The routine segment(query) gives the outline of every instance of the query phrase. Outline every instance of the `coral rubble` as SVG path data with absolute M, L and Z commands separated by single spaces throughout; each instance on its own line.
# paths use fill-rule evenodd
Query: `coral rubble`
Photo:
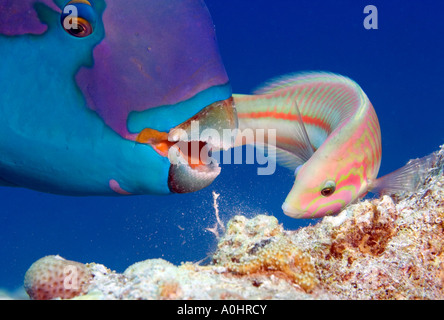
M 97 299 L 444 299 L 444 180 L 443 176 L 444 152 L 442 147 L 437 154 L 437 162 L 428 174 L 424 183 L 414 193 L 362 201 L 347 208 L 337 216 L 325 218 L 317 224 L 294 231 L 285 231 L 274 216 L 259 215 L 251 219 L 240 216 L 233 217 L 228 224 L 225 232 L 220 238 L 210 264 L 205 266 L 189 263 L 176 266 L 162 259 L 147 260 L 134 264 L 121 274 L 114 272 L 99 264 L 83 264 L 72 262 L 53 256 L 37 261 L 26 274 L 25 286 L 31 298 L 56 298 Z M 75 292 L 63 288 L 62 269 L 68 263 L 74 263 L 81 272 L 77 283 L 81 283 L 80 289 Z
M 321 223 L 292 232 L 290 236 L 296 244 L 316 261 L 316 269 L 321 287 L 326 291 L 342 299 L 444 299 L 444 181 L 443 177 L 444 157 L 444 148 L 437 155 L 437 163 L 430 171 L 423 185 L 414 193 L 395 197 L 383 196 L 378 199 L 363 201 L 349 207 L 337 216 L 324 218 Z
M 299 286 L 306 291 L 312 291 L 317 282 L 314 266 L 309 256 L 301 251 L 292 241 L 290 237 L 285 236 L 282 227 L 274 217 L 262 215 L 259 215 L 254 218 L 249 220 L 243 216 L 236 216 L 229 221 L 227 230 L 222 239 L 220 239 L 217 250 L 213 257 L 214 265 L 226 268 L 228 272 L 238 275 L 252 277 L 259 275 L 274 275 L 288 280 Z

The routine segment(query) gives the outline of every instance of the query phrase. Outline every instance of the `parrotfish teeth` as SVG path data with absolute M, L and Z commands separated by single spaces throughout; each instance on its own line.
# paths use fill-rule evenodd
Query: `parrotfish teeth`
M 147 144 L 151 146 L 157 153 L 164 157 L 168 157 L 171 165 L 170 166 L 168 177 L 168 186 L 170 191 L 178 193 L 185 193 L 197 191 L 209 185 L 220 173 L 221 169 L 215 159 L 210 156 L 213 149 L 228 149 L 233 147 L 234 143 L 234 138 L 237 127 L 237 116 L 233 98 L 228 99 L 215 102 L 205 108 L 191 118 L 172 129 L 168 133 L 149 128 L 142 130 L 135 140 L 140 143 Z
M 172 163 L 170 167 L 168 181 L 168 186 L 172 192 L 179 193 L 187 193 L 200 190 L 211 184 L 221 172 L 221 169 L 216 162 L 210 162 L 209 164 L 197 166 L 193 168 L 184 157 L 183 154 L 178 147 L 175 145 L 170 148 L 169 154 L 170 160 Z
M 223 131 L 227 129 L 231 132 L 238 127 L 236 111 L 234 105 L 233 98 L 213 103 L 185 122 L 170 130 L 167 138 L 170 143 L 177 142 L 171 146 L 168 151 L 168 157 L 171 163 L 168 180 L 168 186 L 172 192 L 181 193 L 185 193 L 197 191 L 211 184 L 220 173 L 221 169 L 215 159 L 211 158 L 211 150 L 221 148 L 226 150 L 234 146 L 234 136 Z
M 170 130 L 168 137 L 169 143 L 177 142 L 171 146 L 168 151 L 168 157 L 171 163 L 168 180 L 168 186 L 172 192 L 181 193 L 185 193 L 197 191 L 211 184 L 220 173 L 221 169 L 215 159 L 211 158 L 211 150 L 218 148 L 228 149 L 233 147 L 234 142 L 233 135 L 224 132 L 227 128 L 230 132 L 237 128 L 237 119 L 236 110 L 234 106 L 233 97 L 225 100 L 216 102 L 206 107 L 200 112 L 185 122 Z

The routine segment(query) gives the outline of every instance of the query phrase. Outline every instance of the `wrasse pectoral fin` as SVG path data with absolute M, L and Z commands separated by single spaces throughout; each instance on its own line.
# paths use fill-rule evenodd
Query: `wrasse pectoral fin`
M 305 126 L 303 120 L 301 113 L 296 100 L 292 100 L 292 108 L 297 117 L 297 121 L 295 122 L 294 131 L 294 135 L 298 141 L 302 142 L 302 143 L 297 150 L 296 156 L 304 162 L 304 163 L 310 159 L 314 152 L 314 148 L 310 140 Z
M 290 113 L 294 116 L 296 121 L 293 121 L 287 132 L 282 132 L 282 128 L 278 126 L 276 131 L 277 139 L 275 148 L 276 160 L 280 165 L 289 169 L 296 173 L 296 169 L 308 161 L 313 154 L 315 150 L 310 140 L 305 126 L 296 100 L 288 101 L 287 104 L 291 105 L 290 109 Z M 285 137 L 288 136 L 292 137 L 293 141 L 298 141 L 298 145 L 293 145 L 289 148 L 284 143 L 283 145 L 279 143 L 280 141 L 279 137 Z M 275 146 L 269 146 L 269 148 L 273 148 Z
M 434 166 L 438 159 L 438 153 L 435 152 L 431 154 L 421 158 L 411 160 L 404 166 L 374 181 L 371 186 L 371 192 L 378 194 L 395 194 L 410 191 L 415 191 L 424 180 L 428 172 L 428 170 Z
M 253 128 L 258 128 L 267 130 L 267 136 L 268 140 L 262 145 L 259 141 L 254 141 L 256 147 L 272 151 L 276 156 L 276 161 L 281 165 L 293 171 L 299 166 L 309 160 L 313 154 L 315 150 L 309 138 L 296 98 L 291 96 L 283 96 L 272 91 L 269 93 L 265 88 L 260 95 L 253 96 L 243 95 L 234 95 L 236 104 L 239 110 L 238 115 L 240 119 L 240 129 Z M 236 140 L 235 146 L 239 146 L 245 144 L 240 134 Z M 271 132 L 275 133 L 274 141 L 271 140 Z

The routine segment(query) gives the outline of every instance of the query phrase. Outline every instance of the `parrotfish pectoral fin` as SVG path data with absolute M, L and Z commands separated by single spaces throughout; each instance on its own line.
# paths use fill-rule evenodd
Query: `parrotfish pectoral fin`
M 393 194 L 416 190 L 422 182 L 423 183 L 429 169 L 434 166 L 438 159 L 438 153 L 435 152 L 427 156 L 417 159 L 410 160 L 406 165 L 389 174 L 377 179 L 371 186 L 370 192 L 380 194 Z

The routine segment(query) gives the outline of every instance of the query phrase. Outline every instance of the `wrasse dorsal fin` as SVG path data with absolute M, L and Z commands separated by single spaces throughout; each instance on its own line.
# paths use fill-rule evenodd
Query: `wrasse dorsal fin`
M 256 95 L 270 94 L 286 88 L 293 87 L 298 85 L 302 85 L 306 83 L 310 83 L 314 81 L 323 81 L 342 82 L 346 82 L 351 80 L 344 76 L 324 71 L 302 71 L 279 76 L 271 79 L 262 84 L 256 88 L 252 93 Z
M 438 151 L 421 158 L 411 160 L 404 166 L 380 178 L 373 182 L 370 190 L 372 193 L 383 194 L 398 194 L 404 192 L 412 192 L 418 189 L 418 188 L 424 181 L 430 169 L 434 167 L 438 160 Z

